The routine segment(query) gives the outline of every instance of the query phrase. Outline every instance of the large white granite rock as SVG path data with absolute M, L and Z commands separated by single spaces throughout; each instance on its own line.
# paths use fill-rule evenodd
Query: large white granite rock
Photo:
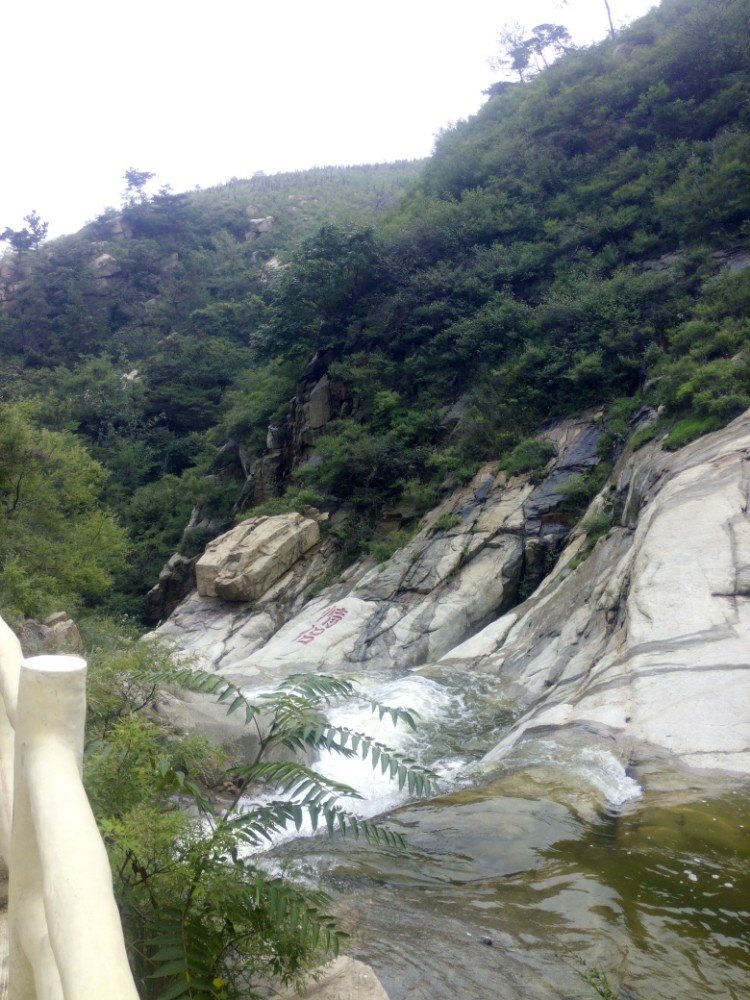
M 650 746 L 691 767 L 750 772 L 750 523 L 747 516 L 750 487 L 750 415 L 745 415 L 723 430 L 699 440 L 674 455 L 661 452 L 656 444 L 628 458 L 620 470 L 615 507 L 620 523 L 575 570 L 567 567 L 583 541 L 577 538 L 533 598 L 444 657 L 445 663 L 499 673 L 527 711 L 486 761 L 498 760 L 525 736 L 586 729 L 618 742 L 625 754 L 636 758 Z
M 206 597 L 220 597 L 228 601 L 253 601 L 259 598 L 300 559 L 302 555 L 319 542 L 320 532 L 316 520 L 294 513 L 270 517 L 260 517 L 247 520 L 210 542 L 195 566 L 196 582 L 199 595 Z

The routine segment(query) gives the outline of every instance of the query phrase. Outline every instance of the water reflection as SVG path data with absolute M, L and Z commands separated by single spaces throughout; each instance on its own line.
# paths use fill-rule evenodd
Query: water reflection
M 560 742 L 550 738 L 525 741 L 491 772 L 482 769 L 481 758 L 509 727 L 514 713 L 496 680 L 433 672 L 430 677 L 368 679 L 367 696 L 420 709 L 423 721 L 416 736 L 406 733 L 399 745 L 442 773 L 449 793 L 437 800 L 408 804 L 390 813 L 389 824 L 408 836 L 410 852 L 392 856 L 357 842 L 310 837 L 279 845 L 269 861 L 332 891 L 342 923 L 354 937 L 354 954 L 373 965 L 393 1000 L 479 1000 L 596 997 L 580 975 L 603 969 L 618 1000 L 696 1000 L 750 997 L 750 786 L 671 771 L 663 760 L 622 761 L 610 745 L 583 731 Z M 320 761 L 320 768 L 376 796 L 370 811 L 392 808 L 399 800 L 361 761 Z M 366 700 L 343 707 L 340 721 L 355 728 L 368 728 L 369 704 Z
M 375 966 L 393 1000 L 420 998 L 576 997 L 597 996 L 580 978 L 579 971 L 601 966 L 618 997 L 642 1000 L 720 997 L 740 998 L 750 996 L 750 838 L 750 795 L 747 790 L 726 788 L 718 795 L 662 804 L 664 793 L 648 794 L 627 814 L 585 819 L 575 802 L 564 803 L 541 795 L 539 777 L 514 773 L 482 789 L 465 789 L 436 801 L 406 806 L 392 815 L 393 825 L 407 834 L 412 850 L 407 856 L 384 856 L 358 843 L 316 841 L 297 845 L 296 862 L 314 878 L 320 875 L 337 896 L 341 914 L 354 934 L 357 955 Z M 525 776 L 533 798 L 517 794 Z

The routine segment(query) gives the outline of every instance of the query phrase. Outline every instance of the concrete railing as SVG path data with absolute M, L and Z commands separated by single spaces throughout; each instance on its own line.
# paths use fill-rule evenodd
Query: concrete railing
M 107 855 L 81 781 L 85 704 L 86 661 L 74 656 L 41 656 L 24 659 L 18 639 L 0 618 L 0 836 L 0 850 L 9 870 L 8 932 L 9 940 L 8 1000 L 138 1000 L 125 949 Z

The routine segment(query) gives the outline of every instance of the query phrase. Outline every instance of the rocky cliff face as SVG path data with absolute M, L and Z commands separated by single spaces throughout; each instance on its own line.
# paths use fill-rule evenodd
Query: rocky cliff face
M 555 731 L 560 736 L 586 730 L 620 746 L 633 759 L 656 752 L 688 766 L 747 773 L 750 768 L 750 526 L 747 494 L 750 486 L 750 416 L 746 414 L 728 427 L 670 455 L 659 450 L 658 443 L 624 459 L 610 488 L 615 524 L 608 537 L 600 539 L 589 558 L 572 570 L 571 563 L 586 541 L 584 535 L 574 539 L 562 555 L 555 570 L 532 599 L 452 651 L 443 659 L 457 666 L 498 672 L 526 711 L 502 744 L 488 755 L 487 762 L 498 759 L 527 734 Z
M 279 494 L 290 473 L 309 459 L 313 445 L 331 420 L 350 413 L 353 403 L 347 387 L 339 380 L 331 377 L 328 372 L 330 358 L 324 353 L 319 353 L 312 358 L 299 379 L 285 419 L 268 427 L 265 454 L 242 456 L 246 479 L 239 505 L 239 510 L 245 510 Z
M 251 687 L 302 670 L 407 669 L 439 661 L 443 668 L 497 673 L 519 710 L 519 719 L 502 743 L 485 757 L 489 767 L 526 737 L 555 731 L 556 739 L 584 734 L 618 748 L 623 759 L 656 754 L 686 766 L 746 772 L 750 766 L 750 529 L 748 522 L 750 413 L 728 427 L 670 455 L 655 442 L 634 454 L 627 452 L 588 513 L 609 511 L 612 529 L 591 548 L 585 533 L 560 507 L 566 479 L 595 463 L 596 420 L 569 421 L 548 431 L 559 450 L 541 482 L 497 474 L 489 467 L 424 519 L 422 530 L 384 565 L 355 564 L 335 584 L 311 596 L 333 564 L 333 547 L 324 540 L 312 545 L 250 606 L 192 594 L 158 631 L 205 666 Z M 536 583 L 539 567 L 566 544 L 552 572 L 525 602 L 518 599 Z
M 333 567 L 334 547 L 325 540 L 311 547 L 251 605 L 230 604 L 199 593 L 192 594 L 157 631 L 197 657 L 199 662 L 244 684 L 256 676 L 281 676 L 298 670 L 345 669 L 361 664 L 373 669 L 406 668 L 436 659 L 517 601 L 521 584 L 534 585 L 544 564 L 559 550 L 575 521 L 572 515 L 560 512 L 566 480 L 595 464 L 599 432 L 594 418 L 564 422 L 548 431 L 559 452 L 537 485 L 527 475 L 508 478 L 487 465 L 466 488 L 460 489 L 424 519 L 421 531 L 383 566 L 369 560 L 351 566 L 336 583 L 310 596 Z
M 353 402 L 346 385 L 328 374 L 329 358 L 322 353 L 313 357 L 298 382 L 285 419 L 268 427 L 265 451 L 261 455 L 230 439 L 219 449 L 210 477 L 219 484 L 236 483 L 238 491 L 237 513 L 242 513 L 280 494 L 292 471 L 310 459 L 313 446 L 331 420 L 350 413 Z M 195 557 L 187 558 L 175 553 L 167 562 L 161 572 L 157 583 L 147 595 L 147 614 L 151 621 L 158 622 L 170 615 L 195 586 Z M 198 505 L 193 511 L 185 531 L 217 535 L 229 526 L 207 516 Z

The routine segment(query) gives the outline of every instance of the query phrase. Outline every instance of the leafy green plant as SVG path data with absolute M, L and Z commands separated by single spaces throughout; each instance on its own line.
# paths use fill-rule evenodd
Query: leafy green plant
M 595 513 L 581 523 L 581 528 L 586 534 L 586 542 L 582 550 L 568 564 L 569 569 L 573 570 L 589 557 L 599 539 L 607 535 L 612 527 L 612 513 L 606 510 Z
M 397 551 L 407 544 L 414 534 L 414 530 L 405 529 L 401 529 L 381 539 L 375 539 L 370 542 L 368 546 L 368 552 L 378 564 L 385 564 L 393 555 Z
M 559 956 L 562 962 L 574 971 L 577 977 L 596 995 L 605 1000 L 617 1000 L 617 994 L 612 987 L 603 966 L 590 964 L 578 955 L 574 953 L 563 945 L 563 950 Z
M 581 527 L 590 540 L 597 540 L 608 532 L 612 526 L 612 516 L 610 512 L 606 511 L 601 511 L 594 514 L 582 522 Z
M 609 473 L 609 466 L 601 461 L 596 467 L 583 474 L 573 474 L 563 484 L 560 491 L 564 498 L 560 508 L 566 511 L 579 514 L 585 509 L 604 484 Z
M 670 451 L 678 450 L 701 436 L 717 429 L 721 426 L 722 422 L 718 416 L 697 416 L 693 415 L 684 418 L 676 423 L 664 441 L 664 447 Z
M 650 441 L 655 439 L 662 429 L 658 422 L 656 422 L 648 426 L 638 430 L 631 436 L 630 443 L 634 452 Z
M 112 573 L 125 563 L 128 546 L 126 536 L 109 510 L 102 509 L 101 497 L 107 478 L 106 470 L 90 457 L 84 446 L 69 433 L 39 428 L 31 405 L 2 403 L 0 407 L 0 609 L 12 615 L 41 615 L 63 607 L 72 610 L 86 601 L 93 602 L 112 585 Z
M 578 975 L 585 984 L 590 987 L 594 994 L 605 1000 L 617 1000 L 617 995 L 611 986 L 605 971 L 599 966 L 589 966 L 584 963 L 581 968 L 576 970 Z
M 439 532 L 446 532 L 457 526 L 461 523 L 461 518 L 455 515 L 444 512 L 434 521 L 430 528 L 430 533 L 435 534 Z
M 215 674 L 132 659 L 109 661 L 109 683 L 120 687 L 127 676 L 127 700 L 135 708 L 144 706 L 141 690 L 154 691 L 157 685 L 175 684 L 216 697 L 232 713 L 240 713 L 256 735 L 256 750 L 251 760 L 226 766 L 221 754 L 200 739 L 178 740 L 150 717 L 130 711 L 111 719 L 112 699 L 101 686 L 95 691 L 91 735 L 85 762 L 86 783 L 112 862 L 117 895 L 142 997 L 163 999 L 252 997 L 264 982 L 292 982 L 327 954 L 336 954 L 346 937 L 329 914 L 327 896 L 268 874 L 253 855 L 289 826 L 299 831 L 305 822 L 332 835 L 362 837 L 384 849 L 403 849 L 403 836 L 344 807 L 339 800 L 362 798 L 354 789 L 317 773 L 301 759 L 320 750 L 366 760 L 416 796 L 431 794 L 436 787 L 435 773 L 366 734 L 329 722 L 325 710 L 339 700 L 358 695 L 350 681 L 318 675 L 301 675 L 287 679 L 277 690 L 250 701 L 239 688 Z M 413 712 L 372 702 L 373 711 L 396 724 L 416 725 Z
M 512 475 L 539 470 L 545 467 L 549 460 L 556 455 L 556 449 L 553 443 L 543 438 L 530 438 L 522 441 L 515 447 L 503 464 L 504 468 L 508 475 Z
M 239 521 L 261 516 L 273 516 L 286 513 L 305 512 L 308 508 L 322 506 L 325 497 L 319 492 L 313 489 L 292 487 L 279 497 L 272 497 L 260 504 L 245 511 L 238 517 Z

